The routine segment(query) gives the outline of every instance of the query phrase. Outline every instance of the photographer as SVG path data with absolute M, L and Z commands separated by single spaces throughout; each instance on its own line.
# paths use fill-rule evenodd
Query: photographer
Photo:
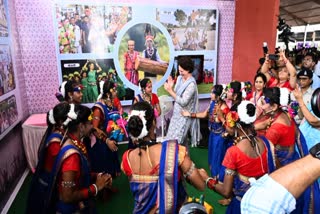
M 295 68 L 287 58 L 286 58 L 284 50 L 280 50 L 278 55 L 272 55 L 266 54 L 265 59 L 265 61 L 261 68 L 261 72 L 267 77 L 267 87 L 276 87 L 283 88 L 281 87 L 288 88 L 291 92 L 296 86 L 297 81 L 296 76 L 296 70 Z M 278 67 L 278 76 L 277 78 L 272 76 L 269 72 L 270 66 L 270 60 L 275 60 Z M 273 56 L 275 58 L 270 59 L 269 56 Z

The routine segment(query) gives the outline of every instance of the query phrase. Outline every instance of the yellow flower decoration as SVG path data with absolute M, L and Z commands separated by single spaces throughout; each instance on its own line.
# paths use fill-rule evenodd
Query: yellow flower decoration
M 230 128 L 234 127 L 236 123 L 239 119 L 239 114 L 238 116 L 237 112 L 233 111 L 230 111 L 226 116 L 226 126 L 230 127 Z
M 92 121 L 93 117 L 93 111 L 88 117 L 88 121 Z

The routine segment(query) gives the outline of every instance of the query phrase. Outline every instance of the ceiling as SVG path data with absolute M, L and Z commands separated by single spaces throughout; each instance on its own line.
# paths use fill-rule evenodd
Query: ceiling
M 285 20 L 288 25 L 291 26 L 298 26 L 310 24 L 320 24 L 320 0 L 313 0 L 309 1 L 303 0 L 280 0 L 280 17 Z

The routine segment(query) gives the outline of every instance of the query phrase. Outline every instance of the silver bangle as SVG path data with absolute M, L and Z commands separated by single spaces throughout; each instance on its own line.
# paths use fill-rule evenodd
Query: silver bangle
M 231 169 L 226 168 L 225 171 L 226 176 L 227 175 L 231 175 L 232 176 L 236 175 L 236 171 Z

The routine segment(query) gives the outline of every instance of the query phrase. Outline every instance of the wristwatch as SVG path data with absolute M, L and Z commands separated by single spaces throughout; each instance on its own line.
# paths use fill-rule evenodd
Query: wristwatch
M 309 151 L 310 154 L 314 157 L 318 159 L 320 159 L 320 143 L 318 143 L 312 147 Z

